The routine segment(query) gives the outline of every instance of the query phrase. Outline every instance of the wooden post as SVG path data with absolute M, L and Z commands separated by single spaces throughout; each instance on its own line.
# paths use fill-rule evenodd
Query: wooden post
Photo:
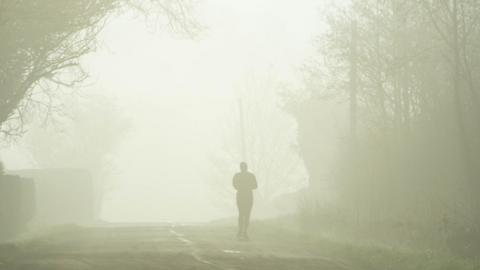
M 243 162 L 247 162 L 247 152 L 246 147 L 245 128 L 245 124 L 243 102 L 241 98 L 240 97 L 238 101 L 239 109 L 240 131 L 241 149 L 241 157 Z
M 357 50 L 358 36 L 357 23 L 354 19 L 351 26 L 351 36 L 350 59 L 350 72 L 349 76 L 350 84 L 349 94 L 350 110 L 350 133 L 353 147 L 356 147 L 357 139 L 357 110 L 358 104 L 357 105 L 358 82 L 358 61 Z

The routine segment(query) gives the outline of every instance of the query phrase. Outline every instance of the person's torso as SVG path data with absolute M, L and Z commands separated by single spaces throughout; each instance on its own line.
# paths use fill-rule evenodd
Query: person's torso
M 237 173 L 235 176 L 235 183 L 237 187 L 237 192 L 242 193 L 246 193 L 251 194 L 255 184 L 254 185 L 255 180 L 254 175 L 251 173 L 248 172 L 244 173 Z

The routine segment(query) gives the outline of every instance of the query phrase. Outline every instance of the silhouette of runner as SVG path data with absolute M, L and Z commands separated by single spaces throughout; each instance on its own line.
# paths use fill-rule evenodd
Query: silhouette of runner
M 240 172 L 235 174 L 233 178 L 233 186 L 237 191 L 236 197 L 238 210 L 239 211 L 238 224 L 239 228 L 237 236 L 239 240 L 248 240 L 247 230 L 250 220 L 250 216 L 253 204 L 253 190 L 257 188 L 257 183 L 256 178 L 254 174 L 248 171 L 248 165 L 243 161 L 240 165 Z

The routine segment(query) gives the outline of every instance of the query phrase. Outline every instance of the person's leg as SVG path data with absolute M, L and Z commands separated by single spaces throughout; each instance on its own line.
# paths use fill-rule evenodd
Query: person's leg
M 238 220 L 238 231 L 237 236 L 240 237 L 243 235 L 243 228 L 244 220 L 244 216 L 240 210 Z
M 243 233 L 244 216 L 243 209 L 240 196 L 237 193 L 237 199 L 238 217 L 238 231 L 237 236 L 238 238 L 242 237 Z
M 244 230 L 243 235 L 247 240 L 248 238 L 248 236 L 247 231 L 249 226 L 250 220 L 251 211 L 253 206 L 253 199 L 251 196 L 246 202 L 244 206 L 244 215 L 243 221 L 244 223 L 243 228 Z
M 250 219 L 250 210 L 247 209 L 245 215 L 244 213 L 243 224 L 243 237 L 247 239 L 248 239 L 248 233 L 247 233 L 249 225 Z

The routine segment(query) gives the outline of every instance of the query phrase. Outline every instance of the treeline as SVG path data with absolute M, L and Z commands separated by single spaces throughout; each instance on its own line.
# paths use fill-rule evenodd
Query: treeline
M 355 226 L 383 227 L 401 231 L 401 237 L 437 247 L 444 247 L 465 254 L 476 254 L 480 249 L 480 138 L 480 2 L 473 0 L 385 0 L 353 1 L 348 7 L 337 8 L 327 20 L 328 30 L 317 39 L 320 54 L 307 66 L 306 87 L 309 97 L 296 103 L 297 108 L 315 102 L 316 98 L 333 95 L 347 102 L 349 128 L 339 140 L 340 152 L 331 178 L 337 197 L 335 203 L 340 213 L 346 214 Z M 321 141 L 314 136 L 322 132 L 322 127 L 313 121 L 317 117 L 302 110 L 292 110 L 299 123 L 299 143 L 311 176 L 321 175 L 317 151 L 321 151 Z M 310 182 L 320 181 L 313 176 Z M 301 125 L 309 125 L 315 128 L 306 128 Z

